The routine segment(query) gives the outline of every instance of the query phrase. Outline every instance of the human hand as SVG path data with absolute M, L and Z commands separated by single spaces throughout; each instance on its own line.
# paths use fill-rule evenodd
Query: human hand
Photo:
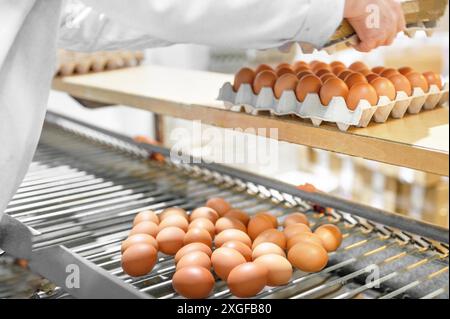
M 359 44 L 354 47 L 361 52 L 368 52 L 380 46 L 386 46 L 392 44 L 397 34 L 405 29 L 406 23 L 401 5 L 398 0 L 346 0 L 344 16 L 355 30 L 360 40 Z

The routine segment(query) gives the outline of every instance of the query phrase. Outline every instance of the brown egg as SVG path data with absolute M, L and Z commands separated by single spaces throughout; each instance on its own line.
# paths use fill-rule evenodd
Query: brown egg
M 364 70 L 360 70 L 359 73 L 365 76 L 367 76 L 367 75 L 372 73 L 371 71 L 367 69 L 362 69 Z
M 198 208 L 193 211 L 190 216 L 190 220 L 191 222 L 196 219 L 199 218 L 206 218 L 210 220 L 211 222 L 215 224 L 215 223 L 219 217 L 219 215 L 213 208 L 207 207 L 201 207 L 199 208 Z
M 278 78 L 274 87 L 274 91 L 276 98 L 280 99 L 284 91 L 295 91 L 298 81 L 297 76 L 294 74 L 285 74 Z
M 274 71 L 273 68 L 266 64 L 262 64 L 260 65 L 259 65 L 255 71 L 255 74 L 258 74 L 264 71 Z
M 232 209 L 231 205 L 225 200 L 222 198 L 212 198 L 207 201 L 206 206 L 211 208 L 215 210 L 219 215 L 221 217 L 225 215 L 228 211 Z
M 122 256 L 122 268 L 124 272 L 130 276 L 134 277 L 138 277 L 143 276 L 151 272 L 156 262 L 157 258 L 157 251 L 152 245 L 143 243 L 137 243 L 127 248 L 124 252 Z
M 303 77 L 298 83 L 296 89 L 296 94 L 297 98 L 300 102 L 304 102 L 305 99 L 308 94 L 318 94 L 320 91 L 321 86 L 322 88 L 322 82 L 317 76 L 311 75 L 310 75 Z
M 423 75 L 427 81 L 429 85 L 430 86 L 435 85 L 440 89 L 442 89 L 443 86 L 441 76 L 434 72 L 431 71 L 423 73 Z
M 421 88 L 425 93 L 429 91 L 429 85 L 425 77 L 421 74 L 417 72 L 411 72 L 406 75 L 406 78 L 410 81 L 412 89 L 413 88 Z
M 284 220 L 283 225 L 285 227 L 287 227 L 293 224 L 301 223 L 306 225 L 309 226 L 309 222 L 307 217 L 305 214 L 298 212 L 288 214 Z
M 380 78 L 380 76 L 378 74 L 374 73 L 370 73 L 366 75 L 366 78 L 369 83 L 370 83 L 374 80 L 378 78 Z
M 148 211 L 143 211 L 137 214 L 133 222 L 133 226 L 135 226 L 141 222 L 144 221 L 150 221 L 158 225 L 159 223 L 159 219 L 156 213 L 150 210 L 146 210 Z
M 185 232 L 181 229 L 176 227 L 168 227 L 161 230 L 156 237 L 159 246 L 159 250 L 163 253 L 169 255 L 174 255 L 183 247 L 184 243 L 183 241 L 185 236 Z
M 257 236 L 252 245 L 252 248 L 254 248 L 260 244 L 264 242 L 270 242 L 275 244 L 279 246 L 280 248 L 285 249 L 287 240 L 283 232 L 275 229 L 268 229 Z
M 228 287 L 233 295 L 240 298 L 248 298 L 253 297 L 263 290 L 267 283 L 268 269 L 263 265 L 249 262 L 236 266 L 231 272 L 228 277 L 227 282 Z
M 130 232 L 129 236 L 135 235 L 138 234 L 147 234 L 151 236 L 156 237 L 159 231 L 159 229 L 158 225 L 152 222 L 148 221 L 144 221 L 140 223 L 139 223 L 135 226 L 134 226 Z
M 390 77 L 393 75 L 400 74 L 396 69 L 392 68 L 387 68 L 389 69 L 385 69 L 380 75 L 383 77 L 389 78 Z
M 256 75 L 253 85 L 254 93 L 258 95 L 259 94 L 263 88 L 268 88 L 273 89 L 273 88 L 278 77 L 276 73 L 275 72 L 266 70 L 266 71 L 261 72 Z
M 192 252 L 200 251 L 205 253 L 206 254 L 210 257 L 212 255 L 212 251 L 210 247 L 202 243 L 192 243 L 183 247 L 176 253 L 175 258 L 175 263 L 179 263 L 178 262 L 183 256 L 188 254 Z
M 359 72 L 361 70 L 369 69 L 369 67 L 364 63 L 360 61 L 359 61 L 352 63 L 349 67 L 349 69 L 355 71 L 355 72 Z
M 255 216 L 263 216 L 269 219 L 271 222 L 274 228 L 277 228 L 278 226 L 278 221 L 276 217 L 270 213 L 268 212 L 260 212 L 254 215 Z
M 389 79 L 381 77 L 379 77 L 374 79 L 369 83 L 373 86 L 379 97 L 384 96 L 388 97 L 391 101 L 395 100 L 396 96 L 396 91 L 395 87 L 391 81 Z
M 298 234 L 298 233 L 307 232 L 311 233 L 312 232 L 310 228 L 306 225 L 302 223 L 296 223 L 298 224 L 293 224 L 288 226 L 284 229 L 284 233 L 286 237 L 287 241 L 288 240 Z
M 211 257 L 211 261 L 213 266 L 214 271 L 217 275 L 217 276 L 223 280 L 227 280 L 229 274 L 233 269 L 239 265 L 246 263 L 246 259 L 236 250 L 229 248 L 221 248 L 216 249 L 213 253 Z
M 187 232 L 184 237 L 183 243 L 186 245 L 193 243 L 199 242 L 204 244 L 210 247 L 212 247 L 212 238 L 208 231 L 204 229 L 200 228 L 192 228 L 187 231 Z
M 285 251 L 275 244 L 270 242 L 265 242 L 258 245 L 253 249 L 252 256 L 252 260 L 256 260 L 259 257 L 265 255 L 271 254 L 275 254 L 279 255 L 283 257 L 286 257 Z
M 408 74 L 414 71 L 411 67 L 401 67 L 403 68 L 399 68 L 398 71 L 401 74 L 406 76 Z
M 333 74 L 332 71 L 331 71 L 327 69 L 321 69 L 319 70 L 315 73 L 318 78 L 319 76 L 319 79 L 322 75 L 327 74 Z
M 322 69 L 326 69 L 330 71 L 331 71 L 331 66 L 324 62 L 317 62 L 319 63 L 313 64 L 315 65 L 311 67 L 312 70 L 315 74 L 318 71 Z
M 312 74 L 314 74 L 312 70 L 308 67 L 307 66 L 301 67 L 301 66 L 299 67 L 294 70 L 296 73 L 297 74 L 304 72 L 308 72 Z
M 233 88 L 236 93 L 240 88 L 242 84 L 247 84 L 252 85 L 254 81 L 255 77 L 255 72 L 249 68 L 242 68 L 235 76 L 233 87 Z
M 305 68 L 309 69 L 309 67 L 308 63 L 307 63 L 303 61 L 298 61 L 294 63 L 292 67 L 294 70 L 295 71 L 298 73 L 297 69 L 300 68 Z
M 314 75 L 312 76 L 316 75 L 310 71 L 302 71 L 298 73 L 297 74 L 297 78 L 300 80 L 305 77 L 310 75 Z
M 318 64 L 318 63 L 322 63 L 322 62 L 318 60 L 314 60 L 310 62 L 309 63 L 309 67 L 312 68 Z
M 305 233 L 300 233 L 289 239 L 287 243 L 287 250 L 289 250 L 295 245 L 300 242 L 304 242 L 317 244 L 321 246 L 323 246 L 322 241 L 319 236 L 313 233 L 303 232 Z
M 346 68 L 346 66 L 343 62 L 339 61 L 334 61 L 330 63 L 330 67 L 335 68 L 339 67 L 342 68 Z
M 193 299 L 201 299 L 206 298 L 210 295 L 213 290 L 215 283 L 214 278 L 210 271 L 209 271 L 203 267 L 193 266 L 189 267 L 186 267 L 176 271 L 172 279 L 172 284 L 175 291 L 182 296 L 186 298 Z
M 225 217 L 225 216 L 218 219 L 215 225 L 215 229 L 216 233 L 217 234 L 227 229 L 237 229 L 242 231 L 245 232 L 247 231 L 246 226 L 239 220 L 235 218 L 231 217 Z
M 270 219 L 264 216 L 258 215 L 260 216 L 255 216 L 250 219 L 247 229 L 248 234 L 252 240 L 256 239 L 257 236 L 266 230 L 275 228 L 274 227 L 274 226 Z
M 198 219 L 194 219 L 189 225 L 188 229 L 198 228 L 207 230 L 212 238 L 214 238 L 215 234 L 215 227 L 213 223 L 209 219 L 205 218 L 196 218 Z
M 210 270 L 211 266 L 211 261 L 209 256 L 205 253 L 201 251 L 195 251 L 186 254 L 182 257 L 181 258 L 176 265 L 176 271 L 177 271 L 185 267 L 194 266 L 202 267 L 208 269 L 206 270 Z
M 293 266 L 305 272 L 318 272 L 324 269 L 328 262 L 328 255 L 326 250 L 321 246 L 317 244 L 305 242 L 299 242 L 290 249 L 288 253 L 288 259 Z
M 129 237 L 124 241 L 122 243 L 121 247 L 121 251 L 122 253 L 131 246 L 140 243 L 149 244 L 153 246 L 157 251 L 158 249 L 158 244 L 155 238 L 147 234 L 137 234 Z
M 183 217 L 178 215 L 172 215 L 166 217 L 161 221 L 159 225 L 159 229 L 160 231 L 165 228 L 170 227 L 177 227 L 181 229 L 186 232 L 188 228 L 189 224 L 186 218 Z
M 372 68 L 372 72 L 375 72 L 373 73 L 380 75 L 385 69 L 386 71 L 386 68 L 382 66 L 379 66 Z
M 345 80 L 345 84 L 346 83 L 349 89 L 351 89 L 353 85 L 360 83 L 368 83 L 368 82 L 365 76 L 359 73 L 352 73 L 354 74 L 350 74 Z
M 285 68 L 293 70 L 290 64 L 288 63 L 281 63 L 277 65 L 275 69 L 275 71 L 277 71 L 281 69 L 284 69 Z
M 378 102 L 378 95 L 376 91 L 373 86 L 367 83 L 358 83 L 353 85 L 349 91 L 346 101 L 348 109 L 352 110 L 356 109 L 361 100 L 367 100 L 371 106 L 376 106 Z
M 250 218 L 248 215 L 248 214 L 241 210 L 237 209 L 231 209 L 231 210 L 227 212 L 224 216 L 227 217 L 231 217 L 240 220 L 246 227 L 248 223 L 250 219 Z
M 400 74 L 396 74 L 389 77 L 388 78 L 393 84 L 397 92 L 401 92 L 400 91 L 404 92 L 409 96 L 413 95 L 412 94 L 412 88 L 410 83 L 408 79 L 404 76 Z
M 325 74 L 321 76 L 320 79 L 322 83 L 324 83 L 330 79 L 334 78 L 338 78 L 333 74 Z
M 345 70 L 341 72 L 337 75 L 339 79 L 343 80 L 344 82 L 346 78 L 350 75 L 354 73 L 353 71 L 349 70 Z
M 339 228 L 336 226 L 332 224 L 327 224 L 321 226 L 314 231 L 314 235 L 315 233 L 321 240 L 324 247 L 328 252 L 332 252 L 337 250 L 341 244 L 342 242 L 343 237 L 341 232 Z
M 166 218 L 170 216 L 177 215 L 183 217 L 187 220 L 188 220 L 188 216 L 186 212 L 183 208 L 175 207 L 171 207 L 173 208 L 168 208 L 164 209 L 162 213 L 159 216 L 160 223 L 161 222 Z
M 251 261 L 252 259 L 252 250 L 245 244 L 239 241 L 231 241 L 224 243 L 221 247 L 234 249 L 241 253 L 246 260 L 247 261 Z
M 267 281 L 267 285 L 272 286 L 279 286 L 286 285 L 291 279 L 293 271 L 292 266 L 287 259 L 279 255 L 275 254 L 267 254 L 269 255 L 264 255 L 257 258 L 254 263 L 264 266 L 268 270 Z
M 328 106 L 333 98 L 339 96 L 344 98 L 345 99 L 347 97 L 349 90 L 345 82 L 337 78 L 333 79 L 329 79 L 326 83 L 324 83 L 320 91 L 320 98 L 323 105 Z
M 346 67 L 338 66 L 337 67 L 333 67 L 332 70 L 333 74 L 335 74 L 337 76 L 342 72 L 348 69 Z
M 278 78 L 279 78 L 286 74 L 289 74 L 296 75 L 295 71 L 294 71 L 290 68 L 281 68 L 276 71 L 276 74 Z
M 229 241 L 235 241 L 233 240 L 239 241 L 250 247 L 252 246 L 252 242 L 250 238 L 246 233 L 239 230 L 233 229 L 229 229 L 223 231 L 216 236 L 214 241 L 216 247 L 220 247 L 225 243 Z

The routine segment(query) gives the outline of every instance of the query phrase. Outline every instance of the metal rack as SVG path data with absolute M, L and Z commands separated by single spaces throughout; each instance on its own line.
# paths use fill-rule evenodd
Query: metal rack
M 334 199 L 326 195 L 305 193 L 287 185 L 215 164 L 203 164 L 195 165 L 174 163 L 167 160 L 163 163 L 147 160 L 151 151 L 158 151 L 168 156 L 168 150 L 152 146 L 139 145 L 124 137 L 55 114 L 49 113 L 37 153 L 26 177 L 5 212 L 35 230 L 33 249 L 57 260 L 60 246 L 73 258 L 83 262 L 91 278 L 102 277 L 105 284 L 114 283 L 123 288 L 123 292 L 136 297 L 179 298 L 172 288 L 171 279 L 175 269 L 172 257 L 162 255 L 153 271 L 145 277 L 132 278 L 122 272 L 120 261 L 120 245 L 129 233 L 135 213 L 145 209 L 161 210 L 167 207 L 178 206 L 190 210 L 203 204 L 208 197 L 222 196 L 235 206 L 252 214 L 262 211 L 271 211 L 281 221 L 284 215 L 293 211 L 304 211 L 314 226 L 327 222 L 337 223 L 344 235 L 343 246 L 330 256 L 330 264 L 318 274 L 308 274 L 296 271 L 291 282 L 286 286 L 265 289 L 257 298 L 448 298 L 448 231 L 356 204 Z M 47 269 L 42 257 L 32 269 L 39 269 L 50 280 L 61 286 L 61 278 Z M 69 289 L 56 288 L 47 293 L 36 294 L 42 298 L 59 298 L 72 297 Z M 212 298 L 232 298 L 224 282 L 217 281 Z M 107 286 L 98 285 L 96 294 L 108 293 Z M 321 206 L 333 207 L 333 210 L 322 210 Z M 374 275 L 379 275 L 374 280 L 366 281 Z

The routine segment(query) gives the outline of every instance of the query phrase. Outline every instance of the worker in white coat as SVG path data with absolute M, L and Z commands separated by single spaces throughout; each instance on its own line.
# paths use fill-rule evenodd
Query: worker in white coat
M 378 46 L 390 44 L 398 32 L 404 28 L 405 24 L 400 5 L 394 0 L 181 0 L 83 0 L 69 3 L 59 0 L 0 0 L 0 221 L 7 205 L 23 179 L 35 151 L 43 122 L 50 85 L 54 71 L 56 50 L 58 46 L 68 49 L 84 51 L 115 49 L 140 49 L 170 45 L 174 43 L 191 43 L 230 48 L 242 48 L 263 49 L 280 47 L 289 43 L 308 42 L 320 47 L 329 39 L 344 18 L 348 18 L 362 41 L 356 48 L 362 51 L 368 51 Z M 380 24 L 377 28 L 369 27 L 366 22 L 368 15 L 367 4 L 376 4 L 380 10 Z M 5 231 L 0 227 L 0 248 Z

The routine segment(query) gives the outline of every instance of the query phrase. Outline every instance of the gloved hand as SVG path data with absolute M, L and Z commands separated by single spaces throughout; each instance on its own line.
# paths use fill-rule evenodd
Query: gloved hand
M 360 51 L 364 52 L 368 52 L 380 46 L 386 46 L 392 44 L 397 34 L 405 29 L 406 23 L 400 1 L 396 0 L 346 0 L 344 16 L 349 22 L 355 30 L 361 42 L 355 48 Z

